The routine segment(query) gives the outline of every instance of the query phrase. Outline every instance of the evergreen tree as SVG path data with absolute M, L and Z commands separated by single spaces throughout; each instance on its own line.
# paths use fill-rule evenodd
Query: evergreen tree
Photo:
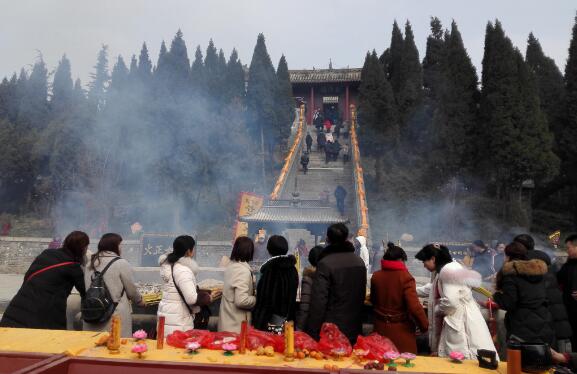
M 426 53 L 422 64 L 423 72 L 423 85 L 426 91 L 428 99 L 437 100 L 441 94 L 437 90 L 442 91 L 446 76 L 445 74 L 446 62 L 446 49 L 444 37 L 444 32 L 440 20 L 432 16 L 430 25 L 431 33 L 427 39 Z
M 0 119 L 6 119 L 8 122 L 12 123 L 16 122 L 18 110 L 18 105 L 20 98 L 18 95 L 18 78 L 15 72 L 9 81 L 6 77 L 3 80 L 1 85 L 0 83 Z
M 527 46 L 526 55 L 526 61 L 533 74 L 534 74 L 539 91 L 539 98 L 543 110 L 547 115 L 547 120 L 552 131 L 556 134 L 557 140 L 562 139 L 563 124 L 565 117 L 565 96 L 563 76 L 553 60 L 545 55 L 538 40 L 530 33 Z M 562 148 L 557 147 L 557 152 L 562 152 Z
M 229 102 L 237 99 L 240 103 L 244 103 L 245 91 L 245 74 L 244 69 L 241 62 L 238 58 L 238 54 L 236 50 L 237 49 L 233 49 L 227 65 L 226 82 L 227 89 L 225 94 Z
M 171 45 L 168 55 L 169 66 L 168 75 L 168 81 L 169 87 L 172 87 L 177 95 L 181 94 L 187 91 L 190 72 L 190 62 L 188 58 L 186 45 L 181 30 L 178 30 L 177 33 L 173 39 Z
M 279 61 L 276 74 L 278 79 L 277 120 L 279 124 L 280 137 L 282 141 L 286 141 L 290 134 L 290 129 L 295 117 L 295 102 L 293 96 L 288 67 L 286 59 L 284 55 L 282 55 Z
M 572 31 L 572 36 L 569 48 L 567 63 L 565 67 L 565 74 L 564 78 L 566 94 L 566 101 L 567 105 L 566 114 L 567 121 L 561 136 L 560 147 L 564 150 L 566 162 L 573 167 L 566 169 L 574 171 L 577 166 L 577 15 Z M 573 184 L 577 185 L 577 181 Z
M 417 48 L 416 47 L 412 30 L 410 23 L 407 21 L 405 27 L 405 38 L 403 44 L 401 59 L 401 65 L 399 71 L 400 83 L 400 87 L 397 93 L 397 103 L 402 122 L 401 134 L 410 139 L 415 139 L 419 134 L 410 134 L 409 131 L 418 132 L 418 129 L 414 129 L 411 123 L 417 108 L 421 103 L 422 97 L 422 88 L 423 84 L 422 69 Z
M 58 116 L 71 111 L 73 103 L 73 83 L 71 75 L 71 68 L 70 63 L 65 54 L 60 61 L 55 73 L 52 88 L 52 93 L 51 104 L 53 116 Z
M 208 94 L 213 100 L 217 98 L 218 94 L 219 88 L 218 89 L 220 78 L 219 73 L 218 58 L 217 51 L 211 38 L 207 47 L 206 56 L 204 62 L 204 70 L 206 82 L 207 92 Z
M 552 152 L 552 138 L 548 130 L 546 119 L 541 111 L 536 87 L 533 79 L 519 51 L 513 48 L 511 41 L 505 34 L 499 21 L 495 21 L 495 25 L 488 23 L 485 44 L 485 53 L 483 59 L 483 86 L 480 111 L 482 115 L 481 135 L 485 142 L 483 147 L 486 170 L 489 176 L 499 188 L 501 197 L 510 198 L 512 191 L 520 188 L 523 181 L 532 177 L 537 183 L 557 172 L 558 161 Z
M 386 70 L 385 72 L 391 83 L 392 88 L 395 95 L 398 95 L 401 89 L 403 80 L 402 69 L 404 49 L 404 40 L 400 29 L 395 19 L 393 27 L 390 46 L 381 57 L 381 61 Z
M 191 69 L 191 82 L 193 89 L 198 92 L 202 92 L 206 87 L 205 82 L 205 72 L 202 51 L 198 45 L 195 54 L 195 58 L 192 64 Z
M 105 100 L 105 96 L 109 81 L 108 64 L 108 57 L 107 46 L 103 45 L 98 55 L 96 65 L 94 66 L 95 72 L 90 75 L 92 80 L 89 85 L 88 97 L 90 108 L 93 112 L 99 112 L 104 108 Z
M 131 58 L 131 61 L 129 69 L 129 78 L 132 83 L 136 82 L 138 79 L 138 63 L 135 55 L 133 54 Z
M 45 64 L 41 57 L 34 65 L 31 73 L 24 90 L 24 94 L 20 103 L 20 107 L 18 117 L 19 124 L 35 127 L 41 127 L 46 124 L 48 109 L 48 103 L 47 99 L 48 93 L 48 72 Z
M 258 35 L 256 44 L 249 69 L 248 84 L 246 97 L 247 113 L 248 118 L 247 123 L 250 134 L 253 139 L 264 139 L 263 148 L 268 149 L 269 155 L 265 156 L 263 150 L 263 159 L 271 161 L 274 148 L 279 143 L 280 127 L 276 117 L 276 101 L 278 89 L 278 80 L 269 55 L 266 48 L 264 35 L 262 33 Z
M 150 84 L 152 77 L 152 63 L 150 59 L 146 43 L 143 43 L 140 53 L 138 61 L 138 74 L 141 81 L 146 84 Z M 164 46 L 165 52 L 166 54 L 166 46 Z
M 384 163 L 390 163 L 393 158 L 393 154 L 398 151 L 399 137 L 398 117 L 392 88 L 386 77 L 375 51 L 371 54 L 367 53 L 361 75 L 361 83 L 359 89 L 359 102 L 358 117 L 361 124 L 359 128 L 359 136 L 363 152 L 375 159 L 376 186 L 382 186 L 383 182 Z
M 129 77 L 129 71 L 126 65 L 122 56 L 118 56 L 117 61 L 114 67 L 110 77 L 110 91 L 114 91 L 119 92 L 123 90 L 127 86 Z

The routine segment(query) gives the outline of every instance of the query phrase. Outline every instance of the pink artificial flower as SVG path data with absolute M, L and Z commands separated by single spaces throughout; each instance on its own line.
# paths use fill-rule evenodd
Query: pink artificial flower
M 131 350 L 134 354 L 135 353 L 141 354 L 147 352 L 147 345 L 144 343 L 140 343 L 134 345 Z
M 400 357 L 403 359 L 408 360 L 412 360 L 416 358 L 416 355 L 412 353 L 408 352 L 403 352 L 405 353 L 401 353 Z
M 188 342 L 186 345 L 186 349 L 190 351 L 195 351 L 199 349 L 200 348 L 200 344 L 197 342 Z
M 385 358 L 393 361 L 399 358 L 399 353 L 395 351 L 387 351 L 386 353 L 385 351 L 384 358 Z
M 454 351 L 450 352 L 449 356 L 452 360 L 460 362 L 460 361 L 464 360 L 465 357 L 463 353 L 457 351 Z
M 237 349 L 237 345 L 232 343 L 224 343 L 226 344 L 222 344 L 222 349 L 225 351 L 229 352 L 233 351 Z
M 147 338 L 147 334 L 144 330 L 140 329 L 142 330 L 138 330 L 133 333 L 133 338 L 138 340 L 145 339 Z

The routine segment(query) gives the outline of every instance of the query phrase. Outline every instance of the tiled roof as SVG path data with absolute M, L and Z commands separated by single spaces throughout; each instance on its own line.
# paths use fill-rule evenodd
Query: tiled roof
M 351 69 L 331 69 L 309 70 L 290 70 L 289 73 L 291 83 L 312 83 L 335 82 L 360 82 L 362 69 L 358 68 L 353 68 Z
M 239 219 L 246 222 L 266 222 L 299 223 L 316 223 L 321 224 L 344 223 L 349 220 L 345 217 L 341 216 L 335 208 L 331 207 L 314 207 L 292 206 L 263 206 L 260 210 L 249 216 L 241 217 Z

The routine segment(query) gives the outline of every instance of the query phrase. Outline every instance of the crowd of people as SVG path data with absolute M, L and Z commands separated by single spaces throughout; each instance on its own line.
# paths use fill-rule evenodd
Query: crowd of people
M 294 320 L 297 328 L 318 340 L 322 323 L 334 323 L 352 343 L 362 334 L 366 291 L 370 288 L 370 302 L 374 319 L 374 331 L 390 339 L 400 351 L 417 353 L 417 336 L 427 334 L 431 354 L 444 357 L 455 351 L 462 352 L 467 359 L 475 359 L 479 348 L 497 352 L 496 341 L 500 346 L 510 340 L 546 344 L 552 348 L 552 356 L 556 361 L 571 364 L 575 362 L 571 352 L 577 347 L 574 332 L 577 328 L 577 234 L 566 237 L 567 261 L 557 270 L 545 252 L 535 249 L 535 242 L 530 235 L 520 235 L 507 245 L 497 245 L 495 251 L 476 240 L 471 248 L 472 261 L 455 260 L 446 246 L 432 243 L 425 246 L 414 255 L 431 274 L 431 282 L 418 287 L 406 265 L 408 254 L 399 246 L 388 242 L 379 261 L 379 269 L 372 274 L 365 237 L 351 238 L 345 224 L 333 224 L 327 228 L 325 246 L 314 246 L 308 253 L 308 265 L 300 278 L 295 256 L 289 252 L 288 242 L 283 236 L 271 235 L 266 242 L 267 258 L 260 267 L 257 283 L 250 264 L 255 255 L 255 243 L 248 237 L 236 238 L 225 272 L 222 294 L 198 290 L 197 278 L 199 267 L 194 259 L 196 242 L 191 236 L 179 236 L 174 240 L 172 252 L 159 258 L 162 293 L 157 315 L 166 317 L 165 333 L 206 327 L 198 322 L 201 310 L 222 295 L 217 330 L 239 332 L 243 321 L 249 321 L 256 329 L 279 333 L 285 321 Z M 25 275 L 23 284 L 3 315 L 0 326 L 57 329 L 66 329 L 66 300 L 74 286 L 84 299 L 100 276 L 104 281 L 115 312 L 121 315 L 124 337 L 131 334 L 131 304 L 144 305 L 135 285 L 130 264 L 121 257 L 121 236 L 112 233 L 103 235 L 94 254 L 87 256 L 88 235 L 75 230 L 64 239 L 61 248 L 44 250 L 33 262 Z M 482 313 L 483 306 L 504 312 L 505 340 L 494 339 Z M 495 291 L 489 300 L 482 302 L 474 297 L 472 290 L 491 281 Z M 109 319 L 87 322 L 85 317 L 83 328 L 90 331 L 103 331 L 109 328 Z M 419 299 L 426 299 L 426 312 Z M 300 300 L 296 299 L 300 281 Z

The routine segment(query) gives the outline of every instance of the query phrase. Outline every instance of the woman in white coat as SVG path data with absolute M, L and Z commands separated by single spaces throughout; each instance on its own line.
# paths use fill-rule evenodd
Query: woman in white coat
M 367 277 L 370 278 L 371 271 L 369 270 L 371 269 L 369 255 L 369 251 L 366 244 L 366 238 L 363 236 L 356 236 L 353 243 L 355 248 L 355 253 L 362 259 L 365 264 L 365 266 L 367 269 Z
M 477 287 L 481 285 L 481 277 L 479 273 L 465 268 L 457 262 L 453 261 L 447 247 L 436 244 L 428 244 L 416 254 L 416 258 L 423 262 L 425 268 L 434 274 L 432 282 L 422 287 L 417 287 L 417 293 L 422 297 L 428 297 L 429 341 L 431 352 L 441 357 L 448 357 L 451 352 L 455 351 L 463 353 L 466 359 L 476 359 L 477 349 L 496 350 L 487 325 L 477 303 L 473 297 L 471 287 Z
M 230 257 L 231 261 L 224 273 L 224 283 L 220 307 L 218 327 L 218 331 L 226 331 L 240 333 L 242 321 L 247 321 L 250 326 L 251 321 L 251 310 L 256 303 L 256 298 L 254 295 L 254 286 L 252 272 L 248 263 L 252 260 L 254 252 L 254 243 L 250 238 L 242 236 L 236 239 Z
M 194 328 L 194 314 L 200 311 L 200 306 L 210 304 L 210 294 L 202 294 L 197 292 L 197 285 L 196 276 L 199 268 L 192 257 L 194 253 L 195 241 L 191 236 L 178 236 L 173 243 L 173 252 L 165 256 L 161 256 L 159 260 L 160 268 L 160 274 L 163 282 L 162 293 L 162 299 L 159 304 L 157 316 L 165 316 L 165 334 L 167 335 L 177 330 L 186 331 Z

